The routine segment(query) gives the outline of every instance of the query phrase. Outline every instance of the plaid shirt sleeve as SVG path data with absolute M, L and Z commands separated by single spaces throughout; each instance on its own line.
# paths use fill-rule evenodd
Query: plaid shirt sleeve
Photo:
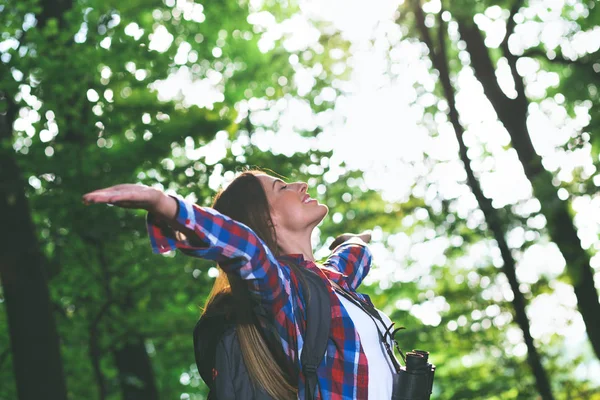
M 332 253 L 324 264 L 338 271 L 346 276 L 346 282 L 352 290 L 356 290 L 370 270 L 372 257 L 371 253 L 367 245 L 360 238 L 352 238 L 335 248 Z
M 236 274 L 249 283 L 250 290 L 265 303 L 269 304 L 272 309 L 279 309 L 287 300 L 289 295 L 286 291 L 290 284 L 289 271 L 281 267 L 271 252 L 265 244 L 249 227 L 230 218 L 209 207 L 202 207 L 174 197 L 178 203 L 177 222 L 196 233 L 196 237 L 188 238 L 176 231 L 166 223 L 149 213 L 147 217 L 147 227 L 153 251 L 157 253 L 163 253 L 177 249 L 187 255 L 216 261 L 225 272 Z

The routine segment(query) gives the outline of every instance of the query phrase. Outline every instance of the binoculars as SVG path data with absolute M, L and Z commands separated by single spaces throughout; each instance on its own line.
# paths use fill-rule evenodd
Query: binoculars
M 392 400 L 429 400 L 432 390 L 432 386 L 436 366 L 428 363 L 429 352 L 421 350 L 414 350 L 411 352 L 406 352 L 405 365 L 400 367 L 400 371 L 393 376 L 393 385 Z

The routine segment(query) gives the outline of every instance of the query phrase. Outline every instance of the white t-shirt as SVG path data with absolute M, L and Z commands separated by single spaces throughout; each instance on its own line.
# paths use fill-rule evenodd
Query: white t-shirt
M 374 318 L 371 318 L 366 312 L 340 294 L 335 292 L 343 306 L 350 316 L 357 331 L 368 362 L 368 398 L 373 400 L 386 399 L 390 399 L 392 394 L 393 377 L 394 368 L 384 347 L 380 340 L 379 335 L 375 326 L 374 319 L 383 334 L 391 324 L 391 320 L 383 313 L 379 310 L 377 310 L 386 326 L 382 326 L 381 322 Z M 393 346 L 392 340 L 389 340 L 390 345 Z

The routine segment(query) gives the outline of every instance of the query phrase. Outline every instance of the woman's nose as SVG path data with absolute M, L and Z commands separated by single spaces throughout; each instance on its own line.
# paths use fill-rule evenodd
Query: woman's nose
M 299 184 L 299 189 L 301 193 L 303 193 L 307 192 L 308 185 L 306 184 L 308 183 L 301 182 L 297 182 L 298 186 Z

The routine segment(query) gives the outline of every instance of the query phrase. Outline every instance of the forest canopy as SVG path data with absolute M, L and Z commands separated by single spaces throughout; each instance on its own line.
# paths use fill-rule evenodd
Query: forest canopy
M 372 229 L 373 268 L 360 289 L 397 324 L 407 328 L 397 336 L 401 349 L 426 348 L 437 368 L 432 399 L 600 399 L 600 173 L 600 27 L 600 10 L 595 1 L 569 0 L 452 1 L 390 0 L 372 3 L 329 0 L 114 1 L 84 0 L 7 0 L 0 4 L 0 227 L 0 400 L 64 399 L 206 399 L 207 392 L 194 363 L 192 331 L 218 271 L 212 263 L 173 253 L 152 255 L 143 212 L 81 204 L 83 193 L 122 182 L 143 183 L 208 207 L 217 192 L 246 167 L 262 167 L 290 181 L 307 181 L 309 193 L 331 210 L 312 238 L 317 257 L 325 258 L 336 235 Z

